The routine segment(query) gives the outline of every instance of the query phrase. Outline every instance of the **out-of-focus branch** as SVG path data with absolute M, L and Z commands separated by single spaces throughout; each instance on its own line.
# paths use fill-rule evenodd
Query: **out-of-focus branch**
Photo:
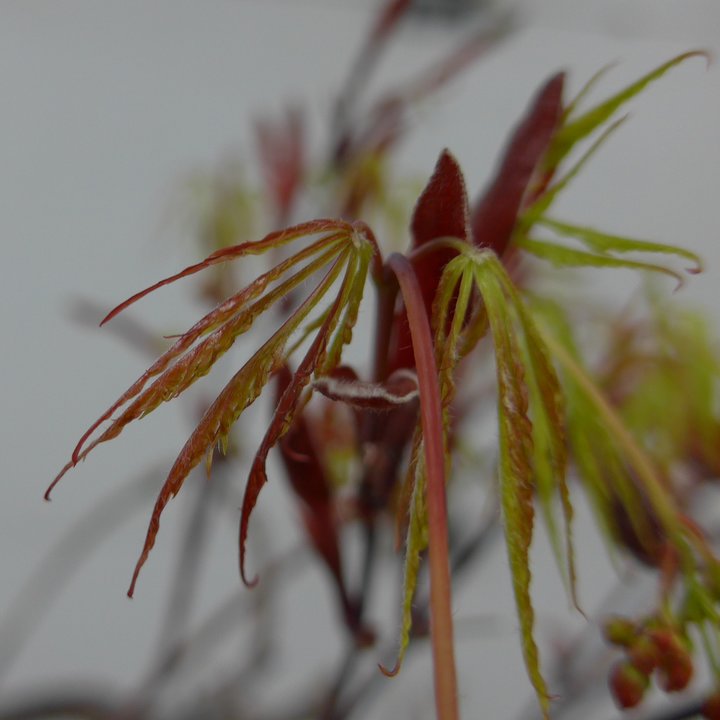
M 481 555 L 492 547 L 494 540 L 500 536 L 498 532 L 500 528 L 498 509 L 498 499 L 496 495 L 489 499 L 479 527 L 465 540 L 452 535 L 450 552 L 452 580 L 455 587 L 466 576 L 466 572 Z M 333 713 L 325 707 L 326 714 L 322 716 L 323 720 L 348 720 L 352 716 L 356 716 L 362 705 L 371 700 L 376 700 L 383 688 L 387 686 L 387 679 L 374 666 L 362 681 L 355 682 L 351 692 L 343 692 L 345 697 L 341 696 L 340 689 L 334 688 L 336 695 L 333 699 L 336 704 L 332 706 Z M 414 626 L 420 631 L 427 630 L 427 622 L 422 622 L 422 618 L 427 618 L 429 598 L 417 596 L 415 604 L 416 608 Z M 381 656 L 392 655 L 396 650 L 394 644 L 388 644 L 377 653 Z M 349 666 L 354 667 L 360 653 L 356 649 L 345 661 Z M 423 646 L 417 642 L 423 636 L 415 636 L 415 641 L 408 646 L 408 654 Z M 343 668 L 344 674 L 339 675 L 348 685 L 353 680 L 352 675 Z
M 32 699 L 11 704 L 0 710 L 0 720 L 46 720 L 50 718 L 71 718 L 75 720 L 140 720 L 140 716 L 120 711 L 118 706 L 106 699 L 106 693 L 98 690 L 89 690 L 73 693 L 59 693 L 49 692 L 46 697 L 42 697 L 42 693 L 35 693 Z
M 152 488 L 152 479 L 159 471 L 152 469 L 133 482 L 119 487 L 102 499 L 68 529 L 54 544 L 19 590 L 8 610 L 4 613 L 0 627 L 0 683 L 54 601 L 82 565 L 114 531 L 136 511 L 144 507 Z

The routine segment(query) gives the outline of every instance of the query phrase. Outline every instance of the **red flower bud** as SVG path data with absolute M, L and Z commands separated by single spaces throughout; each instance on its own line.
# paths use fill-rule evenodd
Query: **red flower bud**
M 648 630 L 647 635 L 652 641 L 662 655 L 671 655 L 675 653 L 684 651 L 684 648 L 676 633 L 666 627 L 656 627 Z
M 649 684 L 649 678 L 629 662 L 618 662 L 612 669 L 609 678 L 609 687 L 616 703 L 621 709 L 633 708 L 641 702 Z
M 686 688 L 693 676 L 693 664 L 692 659 L 689 653 L 683 649 L 683 650 L 665 656 L 659 669 L 658 674 L 658 684 L 665 692 L 679 692 Z

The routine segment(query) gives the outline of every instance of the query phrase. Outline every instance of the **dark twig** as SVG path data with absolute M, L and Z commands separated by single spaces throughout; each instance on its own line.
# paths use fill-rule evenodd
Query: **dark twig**
M 159 666 L 160 672 L 171 671 L 173 664 L 178 657 L 181 641 L 192 606 L 197 585 L 200 563 L 206 542 L 211 503 L 213 499 L 214 490 L 223 479 L 218 477 L 203 482 L 199 490 L 184 536 L 174 580 L 170 589 L 167 609 L 164 615 L 164 619 L 159 641 L 160 655 L 169 666 Z M 218 470 L 225 467 L 226 463 L 218 463 Z
M 109 326 L 108 331 L 127 346 L 136 350 L 144 356 L 154 358 L 167 348 L 168 342 L 157 338 L 157 334 L 153 332 L 129 315 L 124 315 Z M 96 329 L 102 319 L 107 313 L 107 307 L 97 302 L 84 298 L 78 298 L 73 301 L 70 310 L 71 318 L 82 327 Z
M 338 705 L 340 698 L 350 680 L 352 680 L 357 663 L 358 657 L 360 651 L 356 644 L 353 643 L 348 647 L 341 666 L 331 687 L 324 702 L 321 712 L 319 716 L 320 720 L 341 720 L 343 714 L 339 712 Z
M 95 690 L 72 693 L 65 693 L 49 692 L 47 697 L 43 697 L 43 693 L 39 692 L 34 693 L 32 699 L 10 704 L 5 708 L 0 710 L 0 720 L 45 720 L 49 718 L 71 718 L 75 720 L 131 720 L 131 716 L 126 714 L 118 714 L 118 706 L 106 699 L 106 693 Z

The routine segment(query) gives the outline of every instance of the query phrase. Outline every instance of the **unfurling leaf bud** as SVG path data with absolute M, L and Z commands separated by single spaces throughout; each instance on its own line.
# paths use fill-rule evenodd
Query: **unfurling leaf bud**
M 629 662 L 621 661 L 612 668 L 609 678 L 609 687 L 616 703 L 621 709 L 635 708 L 642 700 L 649 685 L 649 678 Z

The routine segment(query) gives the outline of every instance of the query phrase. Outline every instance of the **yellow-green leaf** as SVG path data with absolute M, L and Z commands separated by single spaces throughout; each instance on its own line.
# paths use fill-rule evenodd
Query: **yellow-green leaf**
M 544 191 L 534 203 L 524 210 L 519 223 L 519 233 L 527 232 L 531 226 L 543 216 L 558 196 L 580 172 L 591 158 L 628 117 L 623 116 L 607 127 L 566 173 L 557 181 Z
M 407 475 L 406 481 L 412 488 L 409 502 L 405 546 L 405 556 L 403 572 L 403 580 L 400 635 L 398 652 L 394 667 L 390 670 L 382 668 L 384 673 L 390 676 L 396 675 L 401 668 L 409 643 L 412 624 L 412 606 L 415 594 L 422 552 L 428 547 L 428 526 L 426 500 L 426 477 L 422 433 L 418 424 L 413 438 L 411 460 Z
M 636 252 L 674 255 L 688 260 L 693 263 L 694 267 L 688 268 L 688 272 L 697 273 L 702 271 L 702 261 L 697 254 L 682 247 L 610 234 L 592 228 L 574 225 L 545 217 L 541 217 L 537 222 L 553 230 L 561 235 L 577 239 L 590 249 L 599 253 L 617 253 Z
M 513 329 L 514 321 L 507 298 L 493 270 L 493 263 L 500 263 L 494 255 L 487 253 L 475 267 L 475 278 L 486 307 L 495 349 L 498 392 L 498 420 L 500 440 L 500 490 L 505 526 L 505 535 L 521 632 L 523 653 L 530 680 L 535 690 L 544 716 L 549 717 L 549 698 L 547 688 L 541 673 L 538 649 L 534 639 L 534 613 L 530 592 L 531 577 L 529 551 L 533 534 L 534 506 L 532 426 L 528 414 L 528 396 L 519 343 Z
M 572 354 L 548 332 L 543 332 L 543 339 L 573 384 L 576 392 L 585 408 L 582 414 L 595 419 L 607 437 L 606 443 L 611 452 L 602 461 L 606 463 L 615 463 L 619 471 L 613 476 L 605 472 L 597 481 L 615 480 L 613 489 L 617 493 L 622 507 L 626 509 L 631 523 L 635 524 L 640 536 L 653 528 L 643 528 L 642 511 L 649 510 L 660 525 L 667 538 L 674 543 L 683 556 L 687 553 L 687 546 L 681 539 L 681 527 L 680 512 L 676 502 L 658 474 L 652 460 L 635 438 L 589 374 Z M 585 442 L 592 444 L 599 439 L 596 432 L 589 436 Z
M 670 69 L 692 57 L 708 57 L 706 52 L 698 51 L 691 51 L 680 55 L 668 61 L 618 92 L 603 102 L 574 119 L 570 119 L 555 135 L 545 160 L 546 167 L 555 169 L 571 150 L 576 143 L 585 138 L 605 122 L 622 106 L 646 88 L 649 84 L 663 76 Z
M 533 425 L 533 460 L 536 488 L 548 529 L 558 565 L 566 582 L 568 591 L 576 608 L 580 609 L 577 594 L 575 560 L 572 526 L 574 513 L 567 481 L 567 446 L 565 434 L 565 406 L 560 383 L 545 346 L 533 319 L 514 285 L 502 267 L 498 265 L 496 274 L 511 301 L 520 321 L 523 332 L 523 343 Z M 562 550 L 553 510 L 553 504 L 556 494 L 559 498 L 563 516 L 565 546 Z
M 676 271 L 661 265 L 618 258 L 612 256 L 595 254 L 547 241 L 527 238 L 516 239 L 517 246 L 541 259 L 548 261 L 557 267 L 574 267 L 623 268 L 656 272 L 671 277 L 677 281 L 677 287 L 683 286 L 684 278 Z

